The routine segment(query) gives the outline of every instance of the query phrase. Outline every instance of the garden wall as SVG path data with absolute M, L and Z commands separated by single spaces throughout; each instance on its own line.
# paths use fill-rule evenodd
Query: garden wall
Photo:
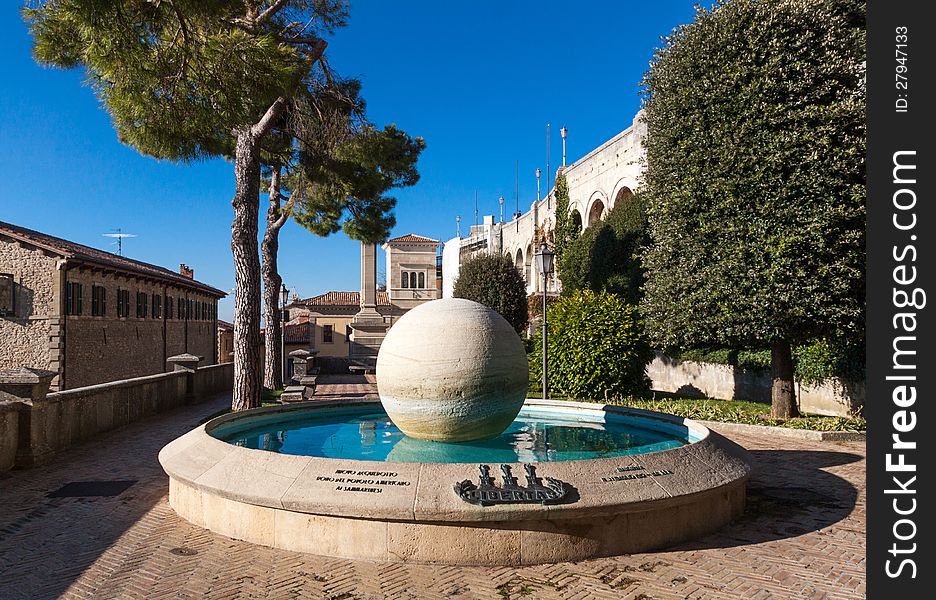
M 10 402 L 8 397 L 0 406 L 0 471 L 14 467 L 28 467 L 45 462 L 57 453 L 77 443 L 91 439 L 104 432 L 179 406 L 206 399 L 220 392 L 233 389 L 233 363 L 224 363 L 189 371 L 183 370 L 123 380 L 46 394 L 40 392 L 21 402 Z M 4 384 L 0 375 L 0 388 Z
M 651 389 L 692 397 L 703 397 L 771 403 L 771 377 L 768 370 L 747 370 L 729 365 L 677 360 L 658 352 L 656 357 L 647 368 L 647 373 L 651 380 Z M 865 402 L 864 383 L 847 382 L 834 377 L 819 386 L 795 385 L 799 410 L 804 413 L 832 416 L 851 416 L 861 409 Z

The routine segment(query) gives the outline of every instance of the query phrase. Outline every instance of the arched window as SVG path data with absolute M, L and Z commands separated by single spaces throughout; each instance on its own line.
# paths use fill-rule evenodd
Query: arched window
M 419 272 L 418 275 L 418 288 L 422 289 L 425 288 L 425 273 L 423 272 Z
M 415 272 L 411 272 L 409 273 L 410 283 L 410 287 L 412 288 L 416 288 L 417 286 L 417 276 Z
M 404 288 L 408 288 L 409 286 L 409 280 L 408 273 L 404 271 L 404 272 L 401 273 L 401 287 Z

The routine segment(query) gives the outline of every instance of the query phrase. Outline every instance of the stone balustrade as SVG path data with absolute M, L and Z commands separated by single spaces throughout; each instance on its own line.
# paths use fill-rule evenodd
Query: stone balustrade
M 91 439 L 101 433 L 184 404 L 189 404 L 223 391 L 233 389 L 233 363 L 225 363 L 198 368 L 199 356 L 180 355 L 167 360 L 176 369 L 170 372 L 72 389 L 60 392 L 48 393 L 50 383 L 55 374 L 49 371 L 21 367 L 0 371 L 0 472 L 16 467 L 29 467 L 47 462 L 57 453 L 75 444 Z

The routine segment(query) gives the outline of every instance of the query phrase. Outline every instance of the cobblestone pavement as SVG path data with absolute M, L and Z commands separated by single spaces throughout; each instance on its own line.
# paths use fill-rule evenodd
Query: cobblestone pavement
M 779 436 L 762 437 L 730 436 L 754 455 L 757 471 L 749 486 L 749 506 L 743 518 L 714 534 L 666 551 L 571 563 L 532 567 L 472 568 L 381 563 L 332 559 L 254 546 L 207 532 L 178 518 L 167 503 L 167 480 L 155 457 L 160 447 L 228 404 L 222 396 L 133 424 L 76 447 L 44 467 L 0 474 L 0 600 L 23 598 L 305 598 L 338 600 L 503 598 L 507 599 L 794 598 L 864 598 L 865 577 L 864 443 L 807 442 Z M 46 496 L 69 482 L 91 480 L 136 482 L 118 496 L 65 498 Z M 321 385 L 316 395 L 373 393 L 369 386 L 346 379 Z

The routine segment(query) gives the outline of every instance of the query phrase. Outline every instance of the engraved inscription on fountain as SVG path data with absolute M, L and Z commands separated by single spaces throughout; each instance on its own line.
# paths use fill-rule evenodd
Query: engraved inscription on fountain
M 602 482 L 612 482 L 636 480 L 656 476 L 662 476 L 675 474 L 672 470 L 666 469 L 651 471 L 645 471 L 644 467 L 639 465 L 619 467 L 616 470 L 617 474 L 614 474 L 600 478 Z
M 341 469 L 336 469 L 333 475 L 321 475 L 316 477 L 316 481 L 336 484 L 334 490 L 342 492 L 373 493 L 382 493 L 386 487 L 402 486 L 401 487 L 411 486 L 411 482 L 406 480 L 398 479 L 399 473 L 392 471 L 368 471 Z

